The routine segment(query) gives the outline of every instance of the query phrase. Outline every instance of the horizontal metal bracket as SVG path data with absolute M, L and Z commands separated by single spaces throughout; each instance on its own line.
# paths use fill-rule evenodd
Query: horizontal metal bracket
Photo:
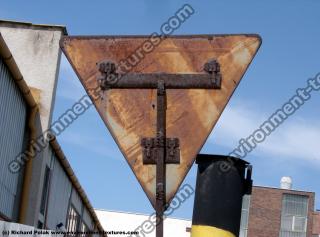
M 163 81 L 166 89 L 220 89 L 222 77 L 220 71 L 220 67 L 219 63 L 215 60 L 211 60 L 204 64 L 203 70 L 207 73 L 182 74 L 180 73 L 171 74 L 165 73 L 133 73 L 121 74 L 117 72 L 116 68 L 116 64 L 111 61 L 105 61 L 98 64 L 101 75 L 98 79 L 98 81 L 102 90 L 113 89 L 157 89 L 158 81 Z
M 142 138 L 141 141 L 142 150 L 143 154 L 143 164 L 157 164 L 158 150 L 158 148 L 162 147 L 166 144 L 166 152 L 165 163 L 168 164 L 180 164 L 180 148 L 179 139 L 177 138 L 166 138 L 166 142 L 164 144 L 164 139 L 158 138 Z

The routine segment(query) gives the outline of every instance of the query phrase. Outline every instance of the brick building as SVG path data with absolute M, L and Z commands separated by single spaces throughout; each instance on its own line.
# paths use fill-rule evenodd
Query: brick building
M 320 213 L 314 210 L 315 194 L 314 192 L 310 192 L 294 190 L 291 189 L 291 185 L 287 186 L 282 184 L 280 188 L 275 188 L 255 186 L 251 196 L 245 196 L 243 201 L 242 214 L 240 237 L 311 237 L 320 236 Z
M 317 210 L 317 211 L 313 213 L 313 227 L 312 231 L 313 237 L 320 237 L 320 210 Z

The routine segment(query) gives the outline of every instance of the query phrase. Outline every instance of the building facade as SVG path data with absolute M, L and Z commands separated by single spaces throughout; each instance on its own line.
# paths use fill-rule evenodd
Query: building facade
M 313 221 L 314 211 L 314 203 L 315 195 L 313 192 L 309 192 L 277 188 L 263 187 L 256 187 L 253 188 L 252 196 L 245 196 L 243 200 L 241 228 L 240 237 L 312 237 L 314 233 L 314 225 Z
M 312 237 L 320 237 L 320 210 L 316 210 L 313 214 L 313 224 L 312 233 Z
M 240 233 L 239 237 L 316 237 L 320 236 L 320 212 L 314 210 L 315 193 L 290 189 L 286 187 L 278 188 L 255 186 L 253 188 L 252 195 L 244 195 L 243 200 L 240 229 Z M 122 231 L 124 227 L 128 230 L 139 232 L 130 236 L 134 237 L 143 237 L 154 236 L 155 232 L 155 226 L 150 223 L 150 219 L 154 220 L 148 215 L 100 210 L 96 210 L 99 219 L 105 230 Z M 164 236 L 169 237 L 174 236 L 189 237 L 191 230 L 191 220 L 185 220 L 174 218 L 167 218 L 164 223 Z
M 57 141 L 54 136 L 47 137 L 47 132 L 50 127 L 55 96 L 61 53 L 59 46 L 59 42 L 62 35 L 67 34 L 65 27 L 59 26 L 38 25 L 18 22 L 0 21 L 0 148 L 0 221 L 3 225 L 13 223 L 18 223 L 40 229 L 71 231 L 104 231 L 84 191 L 76 177 Z

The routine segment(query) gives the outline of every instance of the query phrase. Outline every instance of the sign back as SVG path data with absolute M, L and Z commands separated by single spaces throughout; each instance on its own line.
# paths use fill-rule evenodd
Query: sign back
M 151 36 L 76 36 L 64 37 L 61 42 L 61 47 L 86 90 L 94 102 L 95 106 L 152 204 L 155 207 L 156 193 L 156 166 L 143 164 L 141 141 L 142 137 L 154 137 L 156 132 L 157 90 L 153 89 L 122 89 L 100 90 L 98 79 L 100 74 L 98 64 L 106 60 L 114 62 L 124 74 L 136 73 L 199 74 L 205 74 L 203 65 L 213 58 L 219 62 L 222 78 L 220 90 L 198 89 L 167 89 L 166 132 L 167 137 L 179 138 L 180 148 L 180 164 L 166 164 L 166 203 L 170 203 L 193 163 L 196 157 L 215 125 L 233 93 L 260 46 L 261 40 L 258 35 L 192 35 L 190 36 L 172 36 L 163 38 Z

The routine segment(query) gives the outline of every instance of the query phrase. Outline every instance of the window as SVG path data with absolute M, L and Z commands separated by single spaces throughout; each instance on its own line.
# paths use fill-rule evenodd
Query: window
M 239 237 L 247 237 L 248 227 L 249 214 L 250 204 L 250 195 L 245 195 L 243 196 L 242 207 L 241 217 L 240 232 Z
M 281 224 L 280 237 L 306 237 L 307 224 L 308 206 L 308 197 L 300 195 L 284 194 L 283 196 L 282 205 Z
M 78 226 L 80 218 L 79 214 L 78 214 L 75 209 L 71 204 L 68 212 L 67 229 L 68 232 L 76 232 L 78 230 Z M 67 236 L 76 236 L 75 234 L 73 235 L 71 234 Z

